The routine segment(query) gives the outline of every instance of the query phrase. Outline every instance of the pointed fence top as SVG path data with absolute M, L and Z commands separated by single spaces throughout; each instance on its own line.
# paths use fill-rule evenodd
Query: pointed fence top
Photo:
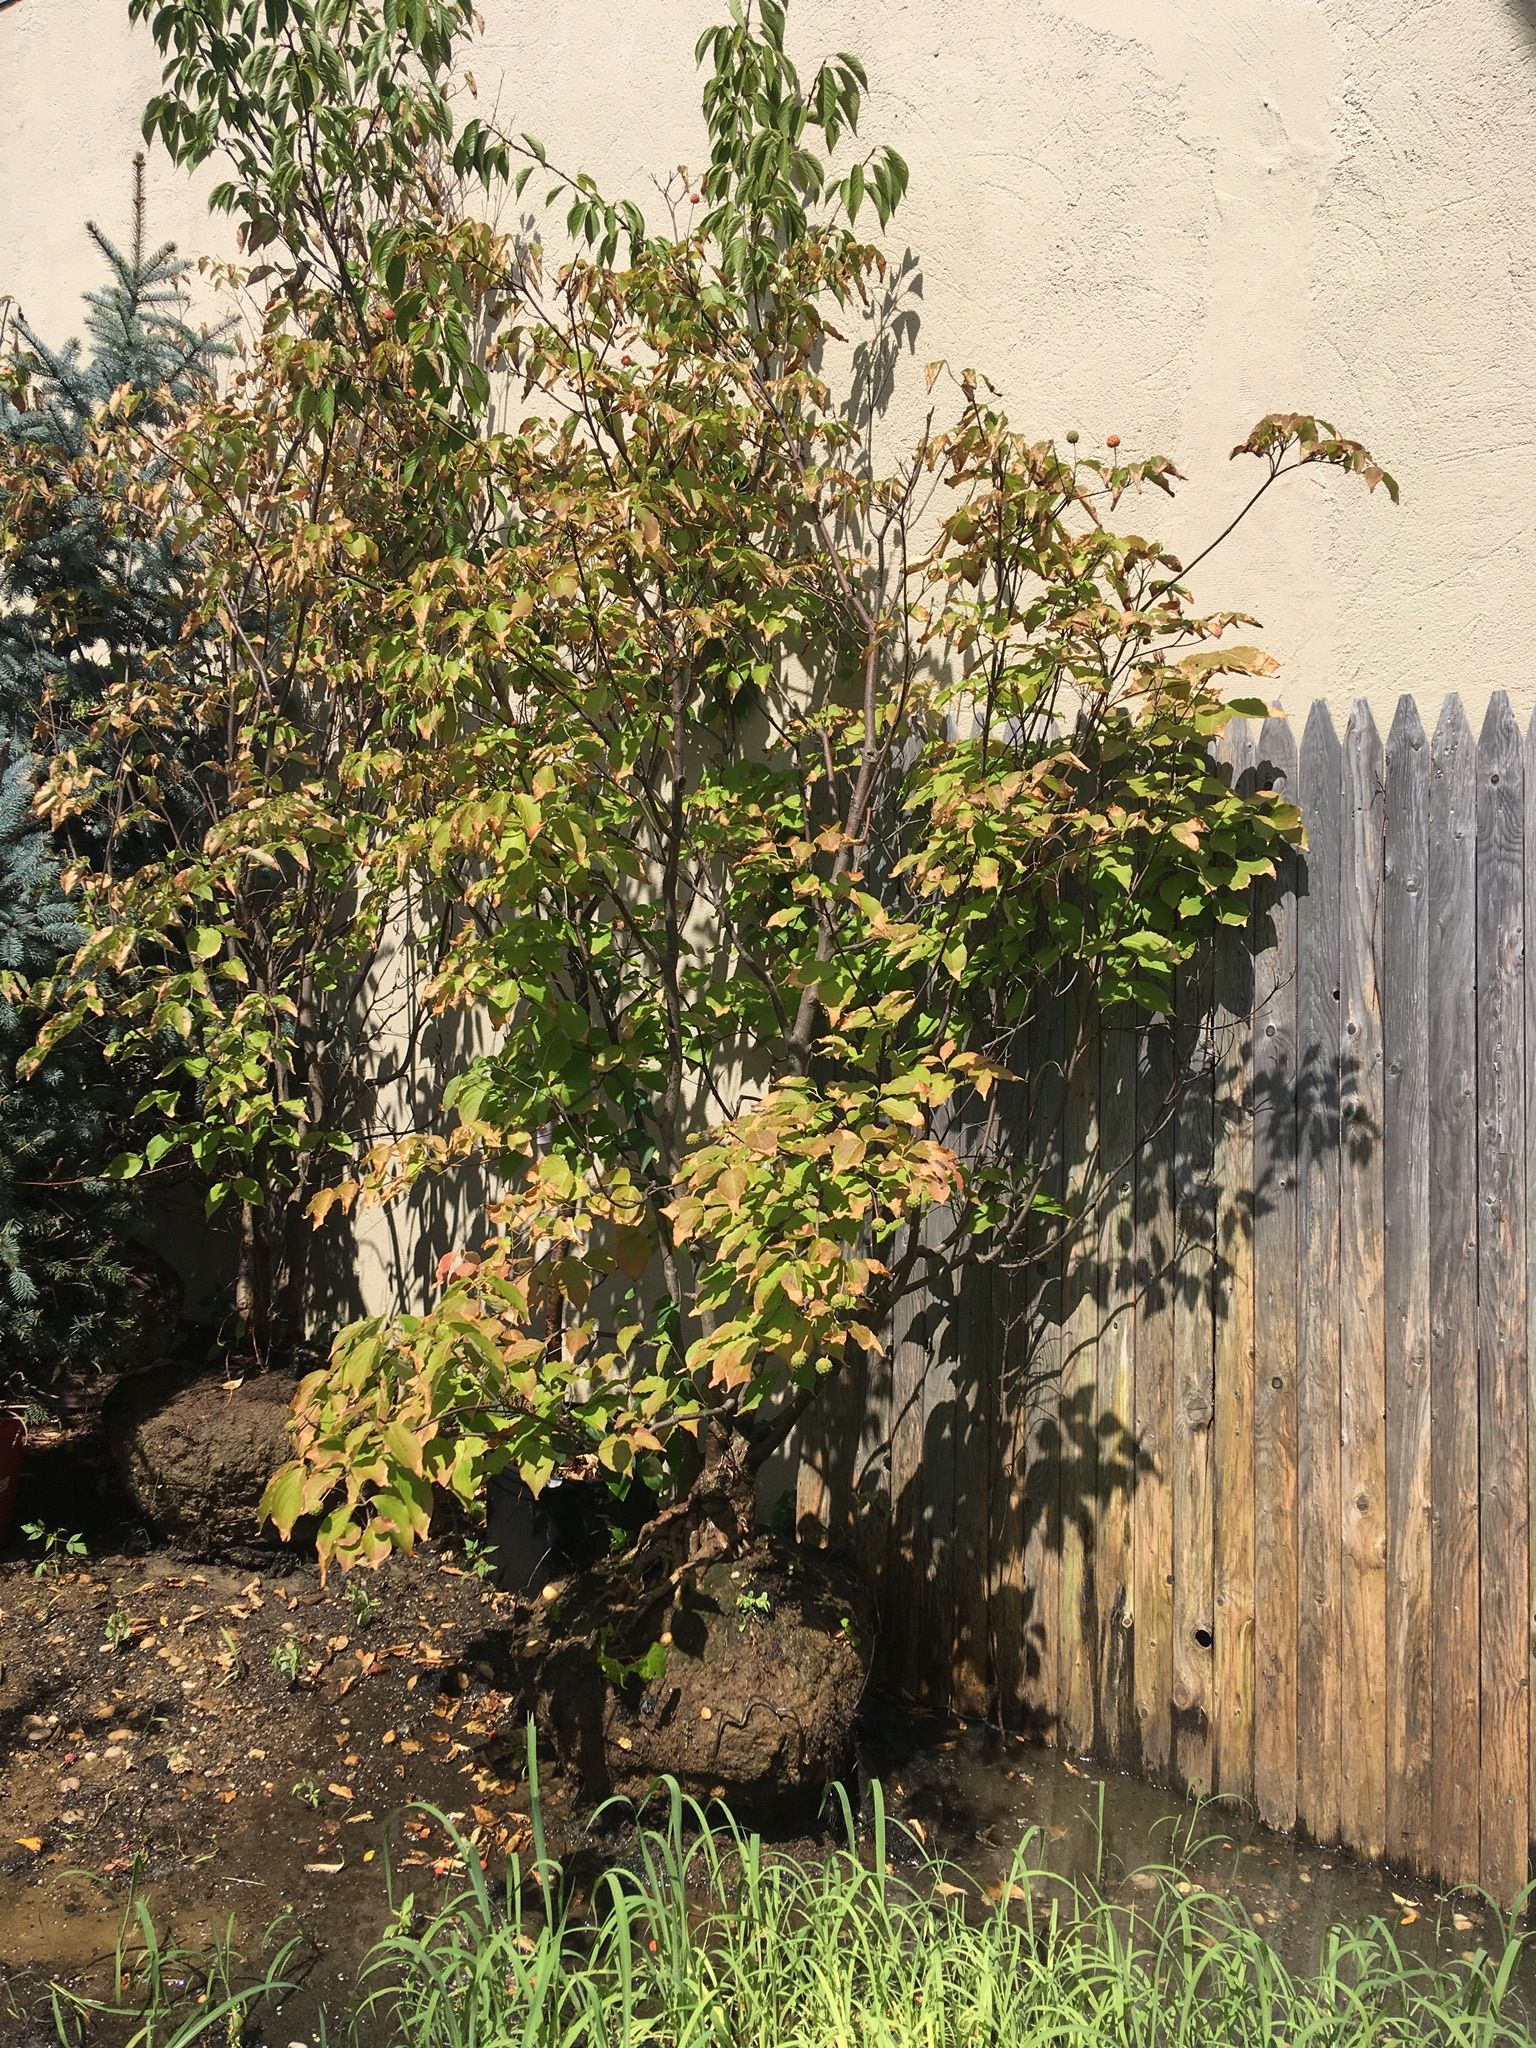
M 1425 743 L 1425 731 L 1415 698 L 1409 693 L 1404 693 L 1398 698 L 1389 734 L 1389 750 L 1396 751 L 1403 748 L 1420 749 Z
M 1444 699 L 1436 726 L 1434 736 L 1437 747 L 1458 745 L 1464 738 L 1470 738 L 1470 727 L 1459 694 L 1452 692 Z

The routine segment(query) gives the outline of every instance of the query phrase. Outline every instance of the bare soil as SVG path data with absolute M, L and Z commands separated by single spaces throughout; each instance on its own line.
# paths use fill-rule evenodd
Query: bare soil
M 421 1801 L 445 1814 L 489 1865 L 529 1843 L 524 1741 L 483 1655 L 518 1604 L 487 1589 L 446 1554 L 429 1551 L 323 1587 L 312 1568 L 254 1571 L 166 1557 L 97 1556 L 37 1575 L 30 1560 L 0 1562 L 0 2021 L 40 2013 L 51 1976 L 98 1989 L 116 1915 L 134 1894 L 193 1944 L 234 1919 L 245 1933 L 291 1915 L 331 1976 L 342 1976 L 384 1923 L 386 1841 L 400 1883 L 452 1872 L 454 1845 L 434 1819 L 401 1810 Z

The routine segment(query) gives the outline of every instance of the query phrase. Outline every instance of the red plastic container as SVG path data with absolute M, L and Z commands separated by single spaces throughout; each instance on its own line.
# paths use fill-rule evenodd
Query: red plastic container
M 13 1518 L 26 1437 L 25 1424 L 15 1416 L 0 1413 L 0 1547 L 4 1544 L 9 1534 Z

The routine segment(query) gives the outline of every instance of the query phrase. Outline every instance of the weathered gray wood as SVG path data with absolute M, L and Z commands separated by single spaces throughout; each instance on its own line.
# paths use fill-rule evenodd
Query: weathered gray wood
M 1252 1069 L 1252 961 L 1248 926 L 1222 932 L 1215 947 L 1213 1072 L 1215 1121 L 1214 1414 L 1212 1441 L 1213 1586 L 1214 1643 L 1211 1706 L 1213 1788 L 1223 1794 L 1248 1799 L 1253 1789 L 1255 1503 L 1254 1498 L 1254 1269 L 1252 1224 L 1254 1149 Z M 1222 737 L 1221 757 L 1235 788 L 1253 790 L 1254 740 L 1247 720 L 1237 720 Z
M 1526 1882 L 1529 1798 L 1529 1585 L 1525 1250 L 1524 881 L 1522 748 L 1507 698 L 1500 692 L 1491 700 L 1478 747 L 1477 853 L 1478 1325 L 1480 1436 L 1482 1881 L 1497 1898 L 1508 1899 Z
M 1173 1767 L 1176 1782 L 1195 1790 L 1212 1790 L 1211 1728 L 1214 1639 L 1214 1562 L 1212 1520 L 1212 1440 L 1214 1417 L 1214 1329 L 1212 1296 L 1215 1260 L 1214 1172 L 1215 1112 L 1211 950 L 1206 944 L 1181 977 L 1177 1006 L 1178 1103 L 1175 1130 L 1175 1186 L 1178 1257 L 1174 1294 L 1174 1407 L 1172 1441 L 1174 1573 L 1173 1596 Z
M 1383 1135 L 1385 1106 L 1380 960 L 1384 843 L 1384 770 L 1381 743 L 1369 710 L 1362 702 L 1353 710 L 1344 739 L 1344 859 L 1341 895 L 1341 1098 L 1340 1201 L 1342 1612 L 1342 1758 L 1340 1824 L 1345 1840 L 1373 1857 L 1384 1851 L 1386 1818 L 1386 1491 Z
M 1160 1019 L 1145 1027 L 1139 1037 L 1135 1094 L 1137 1128 L 1135 1270 L 1136 1298 L 1134 1392 L 1137 1467 L 1133 1511 L 1134 1561 L 1134 1615 L 1133 1672 L 1142 1771 L 1159 1781 L 1169 1778 L 1172 1758 L 1173 1624 L 1172 1430 L 1174 1375 L 1174 1292 L 1177 1277 L 1176 1214 L 1174 1195 L 1176 1096 L 1174 1027 Z
M 1476 784 L 1474 743 L 1457 697 L 1444 705 L 1431 744 L 1428 972 L 1429 1101 L 1432 1565 L 1431 1590 L 1433 1724 L 1432 1858 L 1435 1871 L 1453 1882 L 1475 1884 L 1480 1872 L 1479 1580 L 1477 1344 L 1476 893 Z
M 1385 872 L 1382 935 L 1383 1031 L 1386 1073 L 1384 1147 L 1387 1502 L 1387 1671 L 1386 1840 L 1388 1858 L 1424 1872 L 1432 1869 L 1431 1489 L 1429 1243 L 1429 747 L 1415 704 L 1406 695 L 1399 702 L 1387 745 Z
M 889 1579 L 882 1604 L 882 1661 L 937 1705 L 996 1706 L 1007 1723 L 1185 1782 L 1253 1793 L 1262 1816 L 1512 1900 L 1524 1879 L 1536 1794 L 1533 1676 L 1536 1300 L 1528 1278 L 1536 1259 L 1536 1063 L 1526 1056 L 1536 977 L 1524 923 L 1536 892 L 1536 784 L 1506 702 L 1495 699 L 1477 746 L 1452 700 L 1428 746 L 1412 703 L 1401 703 L 1385 750 L 1361 711 L 1341 744 L 1318 709 L 1299 748 L 1283 721 L 1266 722 L 1254 773 L 1302 802 L 1310 847 L 1256 897 L 1251 949 L 1207 954 L 1184 979 L 1175 1019 L 1130 1031 L 1108 1019 L 1065 1090 L 1059 1067 L 1071 998 L 1039 1019 L 1015 1110 L 1025 1152 L 1053 1154 L 1045 1191 L 1078 1199 L 1102 1189 L 1083 1238 L 1063 1250 L 1055 1221 L 1038 1216 L 1026 1238 L 1039 1267 L 967 1278 L 934 1241 L 926 1291 L 898 1323 L 889 1366 L 870 1372 L 860 1441 L 829 1408 L 800 1497 L 857 1544 L 886 1512 L 858 1477 L 889 1448 Z
M 1290 1828 L 1296 1819 L 1297 1723 L 1297 1545 L 1296 1448 L 1297 1291 L 1297 858 L 1287 854 L 1273 882 L 1262 884 L 1256 898 L 1253 1084 L 1255 1092 L 1253 1222 L 1256 1341 L 1253 1472 L 1255 1533 L 1254 1654 L 1256 1696 L 1254 1796 L 1261 1817 L 1272 1826 Z M 1297 745 L 1287 720 L 1272 718 L 1261 729 L 1256 774 L 1259 785 L 1296 800 Z
M 1297 1408 L 1298 1507 L 1297 1818 L 1315 1838 L 1328 1843 L 1339 1833 L 1342 1567 L 1339 1482 L 1340 1394 L 1339 1256 L 1340 896 L 1342 766 L 1339 744 L 1325 707 L 1314 704 L 1301 744 L 1298 785 L 1309 841 L 1298 908 L 1298 1317 Z
M 1525 1131 L 1526 1308 L 1528 1439 L 1536 1430 L 1536 1237 L 1536 938 L 1532 932 L 1536 919 L 1536 722 L 1534 718 L 1527 736 L 1524 758 L 1524 895 L 1526 1076 Z M 1531 1575 L 1528 1612 L 1532 1617 L 1530 1686 L 1536 1686 L 1536 1445 L 1528 1450 L 1527 1536 Z M 1530 1764 L 1528 1797 L 1532 1828 L 1536 1831 L 1536 1691 L 1527 1690 L 1530 1707 Z
M 1096 1517 L 1097 1651 L 1099 1748 L 1107 1760 L 1126 1767 L 1135 1760 L 1133 1491 L 1135 1474 L 1134 1340 L 1135 1336 L 1135 1112 L 1136 1016 L 1128 1010 L 1110 1012 L 1101 1022 L 1099 1144 L 1105 1188 L 1100 1210 L 1097 1248 L 1100 1318 L 1097 1354 L 1098 1459 Z

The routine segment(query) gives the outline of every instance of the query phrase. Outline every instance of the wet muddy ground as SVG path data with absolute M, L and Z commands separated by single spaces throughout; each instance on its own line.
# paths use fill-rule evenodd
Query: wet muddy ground
M 89 1996 L 111 1994 L 117 1931 L 135 1899 L 184 1948 L 197 1950 L 232 1927 L 235 1948 L 254 1965 L 275 1922 L 298 1940 L 303 1989 L 252 2037 L 283 2045 L 316 2039 L 321 2008 L 344 2011 L 357 1962 L 388 1919 L 386 1861 L 398 1886 L 429 1894 L 455 1876 L 454 1846 L 434 1819 L 409 1811 L 419 1801 L 447 1814 L 493 1872 L 530 1841 L 524 1729 L 501 1682 L 498 1648 L 527 1623 L 527 1607 L 485 1587 L 453 1549 L 431 1549 L 322 1588 L 313 1569 L 268 1559 L 255 1569 L 118 1553 L 0 1562 L 0 2039 L 52 2044 L 48 1987 L 56 1979 Z M 1039 1862 L 1134 1901 L 1153 1865 L 1181 1864 L 1187 1878 L 1236 1897 L 1294 1967 L 1306 1968 L 1330 1925 L 1384 1918 L 1407 1948 L 1449 1960 L 1490 1933 L 1471 1904 L 1269 1835 L 1217 1804 L 1198 1808 L 981 1729 L 951 1727 L 874 1707 L 863 1763 L 912 1837 L 897 1855 L 941 1854 L 995 1896 L 1024 1836 L 1037 1833 Z M 552 1847 L 592 1864 L 622 1842 L 591 1843 L 569 1793 L 555 1783 L 547 1799 Z M 814 1856 L 826 1845 L 811 1838 L 787 1847 Z
M 238 1943 L 253 1954 L 278 1916 L 302 1932 L 312 1975 L 342 1978 L 386 1917 L 381 1857 L 392 1816 L 395 1866 L 408 1883 L 448 1871 L 443 1830 L 402 1810 L 418 1800 L 441 1809 L 490 1862 L 529 1841 L 523 1747 L 485 1656 L 516 1608 L 447 1556 L 429 1552 L 377 1574 L 322 1586 L 313 1570 L 241 1570 L 153 1557 L 97 1557 L 38 1572 L 30 1561 L 0 1563 L 0 2026 L 42 2013 L 50 1979 L 97 1991 L 129 1898 L 146 1900 L 156 1922 L 195 1948 L 234 1921 Z

